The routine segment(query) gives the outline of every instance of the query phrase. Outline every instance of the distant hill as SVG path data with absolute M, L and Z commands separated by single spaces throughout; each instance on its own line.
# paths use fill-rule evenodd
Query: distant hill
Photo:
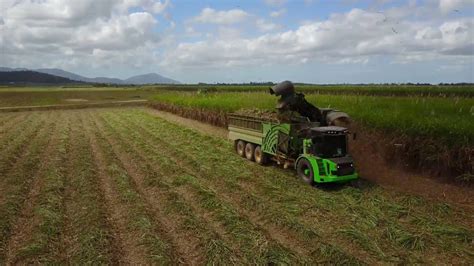
M 124 79 L 124 83 L 129 84 L 158 84 L 156 83 L 163 84 L 179 84 L 179 82 L 175 80 L 161 76 L 161 75 L 154 73 L 148 73 L 150 74 L 139 75 L 131 77 L 125 80 Z
M 59 69 L 51 68 L 53 69 L 42 68 L 44 69 L 35 69 L 34 71 L 40 72 L 61 77 L 79 81 L 87 82 L 87 78 L 80 75 L 79 75 L 69 72 Z
M 57 69 L 53 68 L 53 69 L 44 68 L 42 69 L 38 69 L 34 70 L 36 71 L 53 75 L 79 81 L 93 83 L 106 83 L 119 84 L 123 84 L 123 80 L 120 79 L 103 77 L 89 78 L 70 72 L 59 69 Z
M 77 83 L 79 82 L 70 79 L 52 75 L 38 72 L 34 71 L 24 70 L 22 71 L 0 71 L 0 84 L 59 84 L 64 84 Z
M 101 77 L 90 78 L 79 75 L 71 72 L 65 71 L 61 69 L 51 68 L 43 68 L 41 69 L 34 69 L 30 71 L 34 71 L 56 76 L 66 78 L 72 80 L 90 83 L 96 83 L 119 84 L 130 84 L 134 85 L 155 84 L 179 84 L 180 82 L 160 75 L 155 73 L 151 73 L 147 74 L 134 76 L 124 80 L 115 78 Z M 0 71 L 9 72 L 14 71 L 25 70 L 29 70 L 22 68 L 12 68 L 0 67 Z
M 0 72 L 4 72 L 19 71 L 26 71 L 29 69 L 23 68 L 14 68 L 0 67 Z

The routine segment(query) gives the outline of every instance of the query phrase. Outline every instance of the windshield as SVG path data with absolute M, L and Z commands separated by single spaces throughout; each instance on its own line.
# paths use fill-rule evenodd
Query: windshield
M 318 156 L 323 158 L 327 158 L 342 157 L 346 155 L 346 135 L 337 135 L 335 136 L 322 136 L 314 137 L 312 141 L 313 141 L 313 153 Z

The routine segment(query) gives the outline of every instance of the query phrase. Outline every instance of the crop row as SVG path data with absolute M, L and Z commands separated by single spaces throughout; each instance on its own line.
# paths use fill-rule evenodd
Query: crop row
M 388 98 L 367 96 L 353 96 L 345 95 L 341 96 L 329 95 L 308 95 L 306 99 L 320 108 L 335 108 L 346 112 L 355 120 L 371 128 L 376 128 L 403 134 L 432 136 L 439 138 L 448 143 L 467 144 L 474 144 L 474 124 L 470 122 L 474 116 L 474 99 L 453 99 L 413 97 L 409 98 L 397 97 Z M 274 110 L 277 98 L 271 95 L 263 93 L 216 93 L 206 94 L 169 92 L 156 94 L 153 98 L 154 101 L 163 102 L 185 107 L 203 108 L 208 110 L 230 112 L 245 108 L 254 108 Z
M 103 120 L 118 132 L 122 130 L 122 139 L 132 138 L 128 145 L 135 145 L 137 150 L 143 150 L 144 160 L 169 170 L 168 176 L 174 177 L 176 183 L 189 189 L 184 195 L 197 193 L 196 199 L 204 206 L 217 213 L 216 218 L 233 230 L 231 221 L 239 220 L 231 210 L 219 215 L 219 208 L 231 209 L 247 218 L 252 224 L 264 227 L 277 242 L 282 239 L 293 239 L 292 246 L 303 247 L 303 254 L 316 256 L 307 260 L 350 261 L 354 259 L 396 261 L 400 260 L 399 252 L 410 252 L 409 260 L 415 261 L 422 258 L 425 250 L 434 249 L 448 257 L 453 250 L 454 245 L 468 253 L 467 243 L 472 236 L 468 230 L 453 224 L 443 212 L 444 207 L 430 205 L 426 210 L 422 199 L 407 197 L 397 198 L 377 188 L 363 191 L 346 188 L 334 194 L 305 187 L 287 172 L 270 168 L 262 168 L 236 158 L 232 151 L 232 145 L 223 140 L 207 137 L 168 123 L 140 111 L 134 112 L 125 111 L 104 113 Z M 281 252 L 278 254 L 287 254 L 284 261 L 292 258 L 291 253 Z M 456 234 L 465 236 L 454 240 Z M 448 206 L 447 212 L 453 212 Z M 435 209 L 438 214 L 431 214 Z
M 474 97 L 474 85 L 425 85 L 421 86 L 413 85 L 382 85 L 378 84 L 358 85 L 343 84 L 335 85 L 322 85 L 300 84 L 296 84 L 300 92 L 311 94 L 315 94 L 358 95 L 387 96 L 410 96 L 433 97 Z M 198 85 L 170 85 L 150 86 L 140 87 L 146 89 L 157 89 L 173 91 L 181 91 L 222 92 L 267 92 L 270 85 L 229 85 L 219 84 L 215 85 L 211 84 L 200 84 Z
M 474 255 L 469 249 L 473 239 L 473 232 L 468 221 L 472 213 L 444 204 L 427 201 L 417 197 L 398 195 L 376 186 L 368 186 L 360 189 L 344 186 L 329 190 L 311 188 L 299 181 L 291 171 L 256 165 L 235 155 L 231 143 L 165 121 L 152 115 L 145 109 L 115 109 L 37 112 L 8 114 L 0 114 L 1 144 L 0 163 L 0 233 L 0 264 L 9 263 L 131 264 L 174 263 L 196 264 L 341 263 L 465 263 L 472 260 Z M 8 123 L 8 118 L 17 121 L 15 125 Z

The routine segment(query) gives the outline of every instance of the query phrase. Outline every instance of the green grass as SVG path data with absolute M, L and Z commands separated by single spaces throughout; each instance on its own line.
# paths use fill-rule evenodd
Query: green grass
M 389 96 L 415 96 L 413 95 L 444 97 L 449 96 L 474 97 L 474 84 L 464 85 L 427 85 L 391 84 L 334 84 L 330 85 L 302 84 L 296 83 L 295 85 L 299 91 L 307 93 L 342 94 L 372 95 Z M 267 92 L 270 85 L 242 84 L 243 85 L 201 84 L 181 84 L 179 85 L 153 85 L 131 86 L 123 85 L 101 86 L 83 85 L 61 86 L 10 86 L 0 85 L 0 91 L 14 91 L 18 92 L 39 91 L 45 92 L 58 91 L 108 91 L 131 90 L 156 90 L 189 91 L 226 92 L 247 92 L 254 91 Z
M 94 164 L 93 152 L 88 139 L 85 133 L 86 129 L 82 120 L 75 115 L 70 115 L 71 123 L 75 125 L 71 131 L 71 141 L 68 146 L 68 158 L 64 207 L 67 217 L 64 229 L 65 233 L 62 242 L 68 241 L 68 248 L 64 251 L 72 264 L 91 263 L 104 264 L 111 259 L 111 239 L 107 224 L 104 218 L 106 214 L 103 208 L 103 196 L 100 191 L 100 182 L 96 177 L 98 171 Z
M 43 173 L 37 178 L 41 178 L 43 185 L 39 187 L 40 191 L 37 204 L 33 211 L 39 222 L 38 224 L 34 224 L 30 237 L 18 251 L 15 257 L 16 262 L 31 263 L 35 260 L 45 263 L 53 261 L 52 257 L 54 253 L 52 251 L 53 247 L 59 240 L 64 220 L 64 215 L 63 204 L 64 196 L 63 192 L 65 188 L 65 168 L 63 165 L 66 159 L 67 149 L 67 143 L 70 137 L 70 131 L 65 122 L 61 124 L 65 127 L 61 129 L 58 138 L 58 142 L 50 159 L 51 163 L 47 165 Z
M 470 145 L 474 144 L 474 125 L 471 121 L 474 117 L 474 98 L 465 98 L 474 93 L 474 88 L 470 86 L 425 86 L 365 85 L 361 86 L 347 85 L 298 85 L 296 90 L 306 92 L 308 100 L 320 107 L 326 107 L 337 108 L 350 114 L 355 120 L 372 128 L 376 128 L 404 134 L 434 137 L 450 144 Z M 82 99 L 88 101 L 80 103 L 97 103 L 122 100 L 147 99 L 190 107 L 196 107 L 229 112 L 244 108 L 251 108 L 274 109 L 277 98 L 266 93 L 268 86 L 204 85 L 161 85 L 153 86 L 100 88 L 24 87 L 8 87 L 0 88 L 0 107 L 39 105 L 78 104 L 70 99 Z M 209 88 L 215 93 L 195 93 L 201 88 Z M 380 95 L 394 96 L 398 97 L 379 97 Z M 417 92 L 412 95 L 404 92 Z M 448 94 L 456 91 L 460 93 Z M 391 93 L 395 91 L 404 93 Z
M 410 97 L 387 97 L 340 95 L 312 95 L 307 95 L 307 100 L 321 108 L 327 107 L 334 108 L 347 112 L 354 120 L 371 128 L 375 128 L 412 135 L 421 135 L 439 138 L 448 143 L 453 143 L 465 145 L 470 145 L 474 143 L 474 124 L 472 120 L 474 116 L 474 99 L 458 98 Z M 186 107 L 194 107 L 227 112 L 232 112 L 242 108 L 257 108 L 273 110 L 278 98 L 265 93 L 214 93 L 206 94 L 170 92 L 166 93 L 159 93 L 152 97 L 152 101 L 163 102 Z
M 167 171 L 160 168 L 166 169 L 171 172 L 164 175 L 168 178 L 176 177 L 172 185 L 185 186 L 191 190 L 186 194 L 194 194 L 202 208 L 208 210 L 228 231 L 231 235 L 233 240 L 239 242 L 240 249 L 251 263 L 288 263 L 288 260 L 297 261 L 296 256 L 277 243 L 267 246 L 268 239 L 262 235 L 261 229 L 255 228 L 251 221 L 237 214 L 235 204 L 241 203 L 222 199 L 222 195 L 230 193 L 218 190 L 208 182 L 202 183 L 204 179 L 210 179 L 219 182 L 219 177 L 226 176 L 224 185 L 227 191 L 239 192 L 241 190 L 237 184 L 238 180 L 233 179 L 229 172 L 223 171 L 213 173 L 202 170 L 214 168 L 207 164 L 183 158 L 178 159 L 180 153 L 191 155 L 189 152 L 183 151 L 176 153 L 173 148 L 162 145 L 157 145 L 144 140 L 157 138 L 156 134 L 143 136 L 137 132 L 149 132 L 149 129 L 136 130 L 149 122 L 143 121 L 133 127 L 129 125 L 135 124 L 139 117 L 133 116 L 135 121 L 108 115 L 104 120 L 112 124 L 117 129 L 124 131 L 121 135 L 125 138 L 131 135 L 139 147 L 150 157 L 141 159 L 145 161 L 152 160 L 149 164 L 161 166 L 155 171 Z M 321 244 L 321 239 L 312 238 L 318 235 L 296 222 L 291 216 L 280 217 L 280 211 L 272 210 L 272 219 L 274 224 L 286 224 L 291 230 L 300 230 L 302 236 L 310 240 L 309 250 L 323 245 L 330 249 L 331 245 Z M 332 260 L 338 260 L 345 256 L 347 261 L 357 261 L 340 250 Z M 180 165 L 179 160 L 193 168 L 193 169 Z M 163 151 L 167 154 L 168 158 L 160 156 Z M 249 194 L 244 198 L 254 198 L 254 195 Z M 318 261 L 318 255 L 314 257 L 313 263 Z M 167 131 L 164 135 L 168 136 L 172 131 Z M 209 162 L 216 163 L 215 159 L 210 159 Z M 201 157 L 202 160 L 207 160 L 207 157 Z M 253 206 L 245 206 L 254 210 Z M 236 169 L 229 169 L 234 173 Z M 192 147 L 185 144 L 183 147 Z M 259 201 L 260 206 L 264 203 Z M 304 263 L 302 257 L 300 262 Z M 157 151 L 161 151 L 158 155 Z
M 28 143 L 23 149 L 29 152 L 27 156 L 23 156 L 23 161 L 17 157 L 15 162 L 14 159 L 6 159 L 6 153 L 0 160 L 0 175 L 2 178 L 1 183 L 5 197 L 4 201 L 0 204 L 0 264 L 5 263 L 6 248 L 7 242 L 11 234 L 12 229 L 15 220 L 19 214 L 27 197 L 28 190 L 33 182 L 32 177 L 36 175 L 44 155 L 44 148 L 48 143 L 49 139 L 54 127 L 49 120 L 44 117 L 35 117 L 35 115 L 31 115 L 31 118 L 37 118 L 27 126 L 23 126 L 23 122 L 18 124 L 19 128 L 23 128 L 25 132 L 30 132 L 41 127 L 39 134 L 35 137 L 29 135 Z M 26 117 L 24 121 L 30 121 Z M 12 169 L 13 165 L 17 168 Z
M 214 195 L 211 191 L 201 187 L 194 182 L 194 177 L 188 174 L 171 160 L 158 154 L 139 136 L 135 135 L 131 129 L 117 121 L 117 117 L 108 117 L 103 119 L 111 133 L 120 141 L 119 146 L 129 154 L 133 154 L 132 160 L 139 160 L 136 165 L 142 165 L 143 169 L 149 176 L 147 182 L 149 186 L 158 188 L 163 192 L 169 193 L 169 211 L 177 212 L 186 217 L 186 225 L 182 226 L 182 230 L 190 230 L 197 231 L 200 239 L 206 244 L 206 252 L 208 259 L 208 263 L 224 263 L 229 260 L 235 263 L 244 259 L 249 263 L 265 263 L 269 261 L 262 261 L 264 254 L 275 252 L 280 254 L 280 261 L 273 257 L 273 262 L 282 262 L 294 256 L 282 247 L 275 245 L 268 247 L 259 247 L 258 245 L 267 241 L 261 232 L 255 230 L 250 222 L 236 214 L 233 210 L 221 202 L 216 200 Z M 203 213 L 203 211 L 221 221 L 223 227 L 229 230 L 232 240 L 240 242 L 237 254 L 243 252 L 245 257 L 237 260 L 232 252 L 227 239 L 223 240 L 219 235 L 213 234 L 211 229 L 207 227 L 208 222 L 202 220 L 202 215 L 195 217 L 193 213 Z M 196 197 L 196 204 L 186 204 L 183 197 Z M 184 195 L 179 188 L 189 184 Z M 129 142 L 124 140 L 133 135 L 135 141 Z M 147 155 L 140 155 L 140 149 Z M 159 167 L 149 167 L 158 165 Z
M 385 96 L 423 96 L 444 97 L 449 96 L 470 97 L 474 97 L 474 85 L 427 85 L 423 86 L 409 85 L 367 84 L 369 85 L 347 85 L 343 84 L 329 85 L 321 85 L 295 84 L 298 91 L 311 94 L 315 93 L 326 94 L 370 95 Z M 269 85 L 207 85 L 204 84 L 200 85 L 171 85 L 149 86 L 143 86 L 143 88 L 150 88 L 175 91 L 191 91 L 220 92 L 268 92 Z
M 103 152 L 106 162 L 106 169 L 107 173 L 113 180 L 120 198 L 121 202 L 128 211 L 123 214 L 128 224 L 129 230 L 132 230 L 137 236 L 140 242 L 148 252 L 148 260 L 153 263 L 164 264 L 170 263 L 171 259 L 168 253 L 169 248 L 169 244 L 160 237 L 157 233 L 157 228 L 149 207 L 135 187 L 135 182 L 112 149 L 108 148 L 110 144 L 102 131 L 95 125 L 95 130 L 93 131 L 97 138 L 98 144 Z
M 225 141 L 205 136 L 163 121 L 141 112 L 113 111 L 104 114 L 104 119 L 113 127 L 120 130 L 123 137 L 128 136 L 140 143 L 139 147 L 147 154 L 149 163 L 179 172 L 183 171 L 192 177 L 177 177 L 176 183 L 182 186 L 190 186 L 202 194 L 201 204 L 207 204 L 211 207 L 220 208 L 230 203 L 229 208 L 239 209 L 248 217 L 257 216 L 259 221 L 269 227 L 276 227 L 282 231 L 287 230 L 312 249 L 316 257 L 320 257 L 318 250 L 344 250 L 328 260 L 333 262 L 343 258 L 350 259 L 345 252 L 354 252 L 358 249 L 369 254 L 368 261 L 413 262 L 423 261 L 426 250 L 435 250 L 449 256 L 458 253 L 465 258 L 470 257 L 467 248 L 473 232 L 451 219 L 463 215 L 447 205 L 440 206 L 417 197 L 396 196 L 378 187 L 363 190 L 347 187 L 334 191 L 327 191 L 309 188 L 293 178 L 289 172 L 270 167 L 264 168 L 240 159 L 232 152 L 232 145 Z M 226 160 L 224 164 L 221 158 L 235 158 Z M 387 237 L 387 230 L 390 230 L 391 238 Z M 166 160 L 159 154 L 166 154 Z M 420 223 L 414 221 L 432 221 Z M 440 210 L 435 213 L 433 209 Z
M 29 88 L 17 89 L 13 88 L 5 89 L 0 89 L 0 107 L 31 106 L 56 105 L 62 104 L 95 103 L 100 103 L 114 101 L 133 100 L 144 99 L 156 93 L 156 91 L 149 91 L 141 89 L 131 88 L 98 89 L 65 89 L 55 87 L 51 88 Z M 85 101 L 77 102 L 73 100 L 76 99 L 87 100 Z
M 363 188 L 344 186 L 313 188 L 298 180 L 294 172 L 271 166 L 263 167 L 237 156 L 228 140 L 202 134 L 151 115 L 147 109 L 115 109 L 33 112 L 26 116 L 0 113 L 0 119 L 20 117 L 16 127 L 8 129 L 7 139 L 24 129 L 20 143 L 0 142 L 9 151 L 24 149 L 25 154 L 16 153 L 15 158 L 1 155 L 0 160 L 6 162 L 0 170 L 2 190 L 9 197 L 0 197 L 0 264 L 6 264 L 5 255 L 19 263 L 40 262 L 55 264 L 113 264 L 128 259 L 113 247 L 137 251 L 135 256 L 145 263 L 168 264 L 194 262 L 213 264 L 376 264 L 447 264 L 467 264 L 474 258 L 472 250 L 473 232 L 470 222 L 473 210 L 393 192 L 374 185 Z M 11 244 L 18 232 L 32 232 L 27 237 L 19 239 L 19 245 Z M 30 209 L 23 202 L 30 197 L 33 204 L 31 215 L 20 215 Z M 32 193 L 32 184 L 37 184 L 37 194 Z M 14 226 L 17 221 L 26 226 L 19 228 Z

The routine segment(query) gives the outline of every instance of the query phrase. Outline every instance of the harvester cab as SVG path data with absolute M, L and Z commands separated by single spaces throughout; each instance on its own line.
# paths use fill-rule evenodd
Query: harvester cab
M 343 157 L 347 155 L 347 135 L 348 131 L 346 128 L 334 126 L 329 126 L 325 127 L 319 127 L 311 128 L 310 132 L 311 148 L 307 153 L 313 154 L 319 157 L 324 158 L 336 158 Z

